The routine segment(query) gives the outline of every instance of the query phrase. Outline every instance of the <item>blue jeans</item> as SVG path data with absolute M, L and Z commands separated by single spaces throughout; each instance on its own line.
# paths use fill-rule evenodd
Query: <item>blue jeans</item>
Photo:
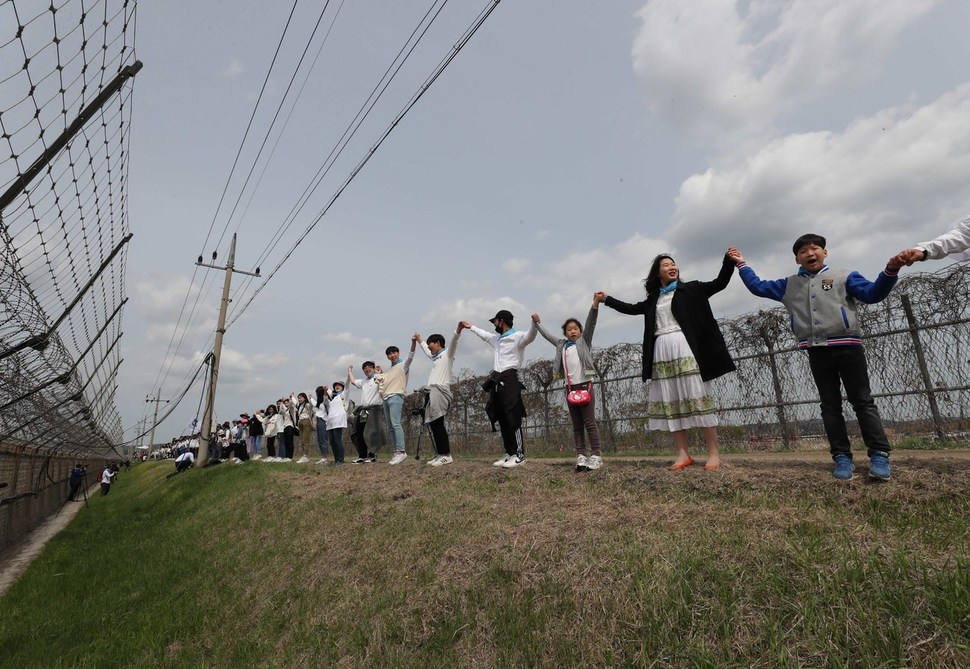
M 342 463 L 344 462 L 344 457 L 343 434 L 344 428 L 335 428 L 328 431 L 329 433 L 329 438 L 334 456 L 334 461 Z
M 327 458 L 329 451 L 329 444 L 328 431 L 326 425 L 326 418 L 316 417 L 316 431 L 318 446 L 322 458 Z
M 264 435 L 256 435 L 251 437 L 252 441 L 252 450 L 254 455 L 260 455 L 261 443 Z
M 402 422 L 402 413 L 404 401 L 404 396 L 395 394 L 386 398 L 383 403 L 384 413 L 389 432 L 392 436 L 394 444 L 394 452 L 405 452 L 404 437 L 404 432 Z
M 808 351 L 810 366 L 820 397 L 821 414 L 824 428 L 830 444 L 831 456 L 843 454 L 852 457 L 849 438 L 843 413 L 842 388 L 844 384 L 847 397 L 855 412 L 863 439 L 870 457 L 877 451 L 889 452 L 891 448 L 884 430 L 881 419 L 871 394 L 865 353 L 862 346 L 844 346 L 810 347 Z

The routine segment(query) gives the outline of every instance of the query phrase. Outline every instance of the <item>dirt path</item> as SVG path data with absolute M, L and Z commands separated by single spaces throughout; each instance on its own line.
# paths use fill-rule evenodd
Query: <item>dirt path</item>
M 15 547 L 6 552 L 0 560 L 0 598 L 13 585 L 26 570 L 35 558 L 40 555 L 46 543 L 68 525 L 84 505 L 83 501 L 65 504 L 57 514 L 48 518 L 45 522 L 31 532 Z M 88 496 L 94 495 L 100 487 L 96 484 L 88 492 Z

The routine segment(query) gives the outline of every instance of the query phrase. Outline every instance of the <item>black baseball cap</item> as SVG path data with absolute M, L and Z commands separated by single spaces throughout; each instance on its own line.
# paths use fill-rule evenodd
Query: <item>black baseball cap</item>
M 497 320 L 501 320 L 511 327 L 513 324 L 513 315 L 510 311 L 506 310 L 499 310 L 493 318 L 489 319 L 489 323 L 495 324 Z

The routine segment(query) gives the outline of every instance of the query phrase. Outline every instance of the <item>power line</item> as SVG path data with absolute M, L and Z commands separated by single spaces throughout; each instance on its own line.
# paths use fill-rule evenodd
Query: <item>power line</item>
M 419 88 L 347 177 L 303 233 L 294 243 L 280 261 L 257 288 L 243 306 L 233 313 L 233 317 L 226 326 L 228 330 L 251 304 L 262 290 L 321 220 L 337 199 L 377 151 L 386 139 L 450 64 L 458 54 L 477 32 L 498 5 L 501 0 L 490 0 L 489 4 L 470 25 L 448 53 L 442 59 L 432 73 Z

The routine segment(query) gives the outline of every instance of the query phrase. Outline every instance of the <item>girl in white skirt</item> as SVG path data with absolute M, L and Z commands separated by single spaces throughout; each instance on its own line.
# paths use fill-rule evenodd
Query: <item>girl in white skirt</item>
M 736 369 L 709 305 L 709 298 L 726 287 L 734 271 L 733 262 L 725 256 L 720 273 L 714 281 L 680 281 L 679 269 L 671 255 L 663 254 L 656 256 L 644 283 L 648 299 L 635 304 L 626 303 L 599 292 L 605 304 L 622 313 L 644 315 L 643 365 L 642 380 L 652 379 L 648 397 L 649 428 L 671 431 L 677 455 L 671 469 L 680 470 L 692 465 L 693 461 L 688 452 L 687 428 L 700 428 L 709 451 L 705 470 L 719 469 L 720 463 L 716 428 L 717 424 L 716 406 L 709 381 Z

